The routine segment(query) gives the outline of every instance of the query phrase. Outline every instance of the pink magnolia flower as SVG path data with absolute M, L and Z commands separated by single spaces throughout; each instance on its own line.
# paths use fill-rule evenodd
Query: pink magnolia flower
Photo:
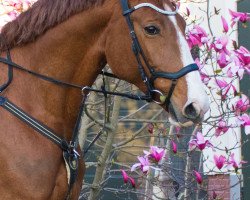
M 197 59 L 196 57 L 195 62 L 199 68 L 200 71 L 204 66 L 204 63 L 203 65 L 198 57 Z
M 247 108 L 250 108 L 250 103 L 248 97 L 246 95 L 242 94 L 240 99 L 236 101 L 234 105 L 232 106 L 234 111 L 235 111 L 236 116 L 237 115 L 239 115 L 243 112 L 245 112 L 249 109 Z
M 20 13 L 26 10 L 31 6 L 32 2 L 33 1 L 27 0 L 10 0 L 9 2 L 8 0 L 9 6 L 13 7 L 14 10 Z
M 180 138 L 181 136 L 181 128 L 179 127 L 175 127 L 175 133 L 177 138 Z
M 195 62 L 199 68 L 202 81 L 203 81 L 203 83 L 207 85 L 211 79 L 204 71 L 205 70 L 203 70 L 205 65 L 202 63 L 201 62 L 199 58 L 197 58 L 196 57 Z
M 12 11 L 8 13 L 8 17 L 9 16 L 11 20 L 13 20 L 17 18 L 18 14 L 16 11 Z
M 250 54 L 249 50 L 242 46 L 237 50 L 235 52 L 235 64 L 238 65 L 242 66 L 246 71 L 249 75 L 250 73 Z
M 228 92 L 229 92 L 230 88 L 230 84 L 226 82 L 226 81 L 222 79 L 223 80 L 217 79 L 215 81 L 217 85 L 221 91 L 221 96 L 223 101 L 226 97 Z
M 221 36 L 223 37 L 216 38 L 214 42 L 212 43 L 210 48 L 213 48 L 216 52 L 228 54 L 227 55 L 231 54 L 230 53 L 228 49 L 227 50 L 228 40 L 229 42 L 228 36 Z
M 151 146 L 150 148 L 150 152 L 146 151 L 144 151 L 145 156 L 146 156 L 151 159 L 155 162 L 157 162 L 157 163 L 162 159 L 165 154 L 165 150 L 161 148 L 159 148 L 156 146 Z
M 196 25 L 192 28 L 194 29 L 189 30 L 187 34 L 187 41 L 189 45 L 190 48 L 194 47 L 192 46 L 197 46 L 201 47 L 203 44 L 207 44 L 209 40 L 208 37 L 208 36 L 204 29 L 197 25 Z
M 214 155 L 214 160 L 215 164 L 219 170 L 223 168 L 224 164 L 226 163 L 226 159 L 225 156 L 219 155 L 221 156 Z
M 191 150 L 197 148 L 202 151 L 204 149 L 207 147 L 213 147 L 213 146 L 210 142 L 209 140 L 205 140 L 205 139 L 201 132 L 197 132 L 196 139 L 191 139 L 193 140 L 189 141 L 189 149 Z
M 217 128 L 215 129 L 215 133 L 216 137 L 220 136 L 222 132 L 222 134 L 223 134 L 227 132 L 229 128 L 226 122 L 225 121 L 221 119 L 218 124 Z
M 230 58 L 225 52 L 221 52 L 221 54 L 220 52 L 217 58 L 217 63 L 219 64 L 220 68 L 224 68 L 230 64 L 231 63 L 231 59 Z
M 220 87 L 218 88 L 223 89 L 227 87 L 228 85 L 228 84 L 225 80 L 221 79 L 223 80 L 217 79 L 216 80 L 216 84 Z
M 236 172 L 241 166 L 241 165 L 246 163 L 248 162 L 243 160 L 239 162 L 236 161 L 234 157 L 234 153 L 233 152 L 230 156 L 229 160 L 227 162 L 227 167 L 230 169 L 232 166 L 235 170 Z
M 175 127 L 176 133 L 177 134 L 179 134 L 181 130 L 181 127 Z
M 240 81 L 243 77 L 245 70 L 242 66 L 239 65 L 241 64 L 237 64 L 233 66 L 228 68 L 227 72 L 227 76 L 230 78 L 232 78 L 234 76 L 238 76 L 240 79 Z M 236 60 L 234 57 L 234 61 Z
M 217 85 L 221 91 L 221 99 L 224 100 L 227 98 L 227 95 L 230 90 L 231 88 L 232 90 L 235 95 L 237 94 L 237 90 L 235 86 L 231 83 L 228 83 L 224 80 L 216 79 L 215 81 Z
M 3 6 L 7 7 L 5 8 L 7 9 L 1 10 L 2 12 L 0 13 L 7 14 L 9 16 L 10 20 L 12 20 L 16 19 L 17 16 L 22 12 L 23 12 L 29 8 L 35 0 L 10 0 L 6 2 L 5 2 Z
M 134 187 L 135 189 L 135 181 L 132 177 L 128 176 L 128 174 L 124 171 L 126 170 L 121 170 L 124 182 L 124 183 L 128 183 L 129 180 L 133 188 Z
M 228 77 L 231 78 L 235 75 L 237 74 L 233 72 L 232 67 L 229 67 L 227 71 L 228 72 L 226 72 Z
M 223 32 L 227 33 L 229 29 L 229 28 L 228 24 L 226 20 L 222 15 L 221 17 L 223 28 Z
M 177 144 L 172 140 L 171 139 L 172 150 L 175 155 L 177 152 Z
M 234 25 L 234 24 L 240 21 L 240 22 L 245 23 L 248 21 L 250 21 L 250 18 L 247 13 L 233 11 L 229 9 L 229 12 L 232 18 L 231 21 L 232 21 L 231 26 L 232 28 Z
M 238 121 L 237 121 L 239 125 L 243 126 L 245 129 L 245 134 L 248 135 L 250 134 L 250 116 L 247 114 L 243 114 L 243 115 L 238 117 Z
M 194 170 L 193 171 L 196 178 L 196 180 L 198 184 L 202 184 L 203 180 L 201 174 L 198 172 Z
M 135 171 L 138 167 L 139 168 L 141 169 L 143 173 L 147 173 L 149 169 L 150 164 L 148 158 L 149 157 L 143 156 L 145 157 L 139 156 L 138 157 L 139 163 L 135 163 L 131 168 L 131 171 Z
M 202 82 L 206 85 L 208 84 L 211 79 L 211 77 L 210 77 L 206 74 L 202 72 L 200 72 Z
M 16 9 L 14 10 L 20 10 L 22 7 L 22 1 L 16 0 L 11 0 L 7 3 L 10 3 L 8 4 Z

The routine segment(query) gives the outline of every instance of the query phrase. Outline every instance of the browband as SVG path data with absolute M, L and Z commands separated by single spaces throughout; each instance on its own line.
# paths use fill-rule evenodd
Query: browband
M 157 7 L 154 5 L 150 3 L 142 3 L 140 4 L 139 4 L 131 8 L 124 11 L 123 14 L 124 15 L 129 14 L 127 13 L 132 13 L 134 11 L 143 7 L 148 7 L 153 9 L 162 14 L 167 15 L 176 15 L 178 12 L 178 7 L 177 5 L 175 11 L 167 11 Z

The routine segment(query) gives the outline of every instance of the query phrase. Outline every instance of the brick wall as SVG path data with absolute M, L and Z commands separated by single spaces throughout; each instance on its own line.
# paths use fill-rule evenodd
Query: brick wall
M 230 200 L 230 175 L 211 175 L 209 176 L 208 177 L 208 191 L 209 199 L 214 199 L 214 191 L 217 196 L 216 199 L 229 200 Z

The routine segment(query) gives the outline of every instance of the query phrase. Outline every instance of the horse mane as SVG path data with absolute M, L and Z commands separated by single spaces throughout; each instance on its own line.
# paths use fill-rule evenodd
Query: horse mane
M 74 15 L 83 11 L 102 4 L 105 0 L 38 0 L 31 8 L 26 11 L 22 13 L 14 20 L 8 23 L 3 27 L 1 32 L 0 47 L 0 51 L 3 51 L 7 49 L 10 49 L 16 46 L 20 46 L 34 41 L 41 35 L 51 28 L 52 28 L 66 20 L 73 15 Z

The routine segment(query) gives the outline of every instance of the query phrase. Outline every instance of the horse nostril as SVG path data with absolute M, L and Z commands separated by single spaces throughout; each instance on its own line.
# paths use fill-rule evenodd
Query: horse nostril
M 198 104 L 197 106 L 197 103 L 193 102 L 189 104 L 188 104 L 184 107 L 183 112 L 184 116 L 185 116 L 189 119 L 197 119 L 200 115 L 201 110 Z

